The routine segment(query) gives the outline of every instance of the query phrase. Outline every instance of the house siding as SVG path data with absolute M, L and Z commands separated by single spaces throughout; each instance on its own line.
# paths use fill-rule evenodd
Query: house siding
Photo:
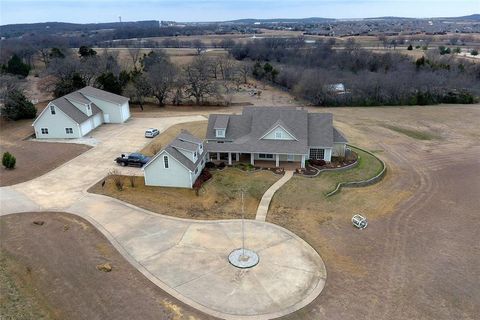
M 129 110 L 125 112 L 125 108 L 129 109 L 128 102 L 121 106 L 117 104 L 110 102 L 102 100 L 89 96 L 86 97 L 96 104 L 103 112 L 107 116 L 104 118 L 109 118 L 109 123 L 122 123 L 127 120 L 126 116 L 130 116 Z
M 332 152 L 332 156 L 343 157 L 345 156 L 346 143 L 334 143 Z
M 145 175 L 145 185 L 152 186 L 179 187 L 187 188 L 191 188 L 194 181 L 192 178 L 191 172 L 187 169 L 174 158 L 167 153 L 163 152 L 155 159 L 144 169 Z M 169 168 L 167 169 L 164 168 L 164 163 L 163 156 L 166 155 L 169 157 Z
M 36 121 L 34 127 L 36 138 L 57 139 L 61 139 L 78 138 L 82 136 L 78 124 L 66 115 L 58 108 L 55 107 L 56 114 L 52 115 L 49 109 L 50 107 L 50 103 L 47 108 Z M 64 128 L 73 128 L 73 134 L 67 134 Z M 41 134 L 41 128 L 48 128 L 48 134 Z

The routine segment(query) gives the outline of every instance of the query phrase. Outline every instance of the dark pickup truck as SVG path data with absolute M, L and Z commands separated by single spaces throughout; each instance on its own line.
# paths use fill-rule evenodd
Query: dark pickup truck
M 117 157 L 114 161 L 118 164 L 122 166 L 137 166 L 141 167 L 147 163 L 151 158 L 139 153 L 133 153 L 129 154 L 123 154 L 119 157 Z

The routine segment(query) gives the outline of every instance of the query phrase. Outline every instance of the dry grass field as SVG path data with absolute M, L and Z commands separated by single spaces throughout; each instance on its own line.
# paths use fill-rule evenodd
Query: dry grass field
M 1 234 L 0 263 L 0 319 L 22 320 L 58 320 L 63 319 L 80 320 L 103 319 L 169 319 L 173 320 L 186 319 L 190 320 L 211 318 L 176 300 L 153 284 L 125 260 L 99 231 L 85 220 L 70 214 L 54 212 L 23 213 L 0 217 Z M 112 272 L 98 271 L 96 266 L 104 263 L 111 263 Z M 32 221 L 43 221 L 44 225 L 35 225 Z
M 344 189 L 332 198 L 317 198 L 305 205 L 304 195 L 312 190 L 299 189 L 298 201 L 286 203 L 280 194 L 274 197 L 267 220 L 290 229 L 311 244 L 322 256 L 326 264 L 328 276 L 326 288 L 314 302 L 302 310 L 284 319 L 474 319 L 480 312 L 480 295 L 478 294 L 480 271 L 476 266 L 480 263 L 480 244 L 478 216 L 480 184 L 477 174 L 480 170 L 480 130 L 475 119 L 480 119 L 480 105 L 468 106 L 446 106 L 386 108 L 336 108 L 327 110 L 334 113 L 336 124 L 353 143 L 373 151 L 388 164 L 387 177 L 376 185 L 357 189 Z M 350 220 L 354 213 L 363 213 L 369 220 L 368 229 L 361 231 L 354 229 Z

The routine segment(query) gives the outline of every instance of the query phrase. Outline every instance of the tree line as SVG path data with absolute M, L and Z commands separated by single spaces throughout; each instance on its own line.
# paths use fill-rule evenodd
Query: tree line
M 343 49 L 333 48 L 334 41 L 318 41 L 313 45 L 308 45 L 301 39 L 259 39 L 245 44 L 237 43 L 230 51 L 235 58 L 242 61 L 255 61 L 259 64 L 268 63 L 276 70 L 275 77 L 256 77 L 288 89 L 295 95 L 315 105 L 328 106 L 357 105 L 365 106 L 388 105 L 404 105 L 450 103 L 473 103 L 479 94 L 480 65 L 464 61 L 460 61 L 451 56 L 447 56 L 432 52 L 427 52 L 424 57 L 414 61 L 409 57 L 396 52 L 376 53 L 362 49 L 353 39 L 348 39 Z M 345 90 L 338 90 L 338 84 L 342 84 Z

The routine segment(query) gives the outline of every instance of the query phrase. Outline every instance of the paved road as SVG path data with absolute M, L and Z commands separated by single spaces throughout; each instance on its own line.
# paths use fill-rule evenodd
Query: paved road
M 116 167 L 112 160 L 122 151 L 140 150 L 148 141 L 143 136 L 143 130 L 148 127 L 158 127 L 162 132 L 172 124 L 205 119 L 198 116 L 181 117 L 146 119 L 133 119 L 123 125 L 104 125 L 94 132 L 93 137 L 99 142 L 96 147 L 45 175 L 28 182 L 9 187 L 0 188 L 0 214 L 30 211 L 56 210 L 74 213 L 87 219 L 102 232 L 128 261 L 153 282 L 176 298 L 208 314 L 227 319 L 269 319 L 291 313 L 306 305 L 319 295 L 325 285 L 326 271 L 322 259 L 307 243 L 289 231 L 273 224 L 260 221 L 246 221 L 246 246 L 258 252 L 261 262 L 250 270 L 241 270 L 229 265 L 227 257 L 232 250 L 241 246 L 241 224 L 239 220 L 219 221 L 198 221 L 172 218 L 153 213 L 111 198 L 87 193 L 86 189 L 106 175 L 109 170 Z

